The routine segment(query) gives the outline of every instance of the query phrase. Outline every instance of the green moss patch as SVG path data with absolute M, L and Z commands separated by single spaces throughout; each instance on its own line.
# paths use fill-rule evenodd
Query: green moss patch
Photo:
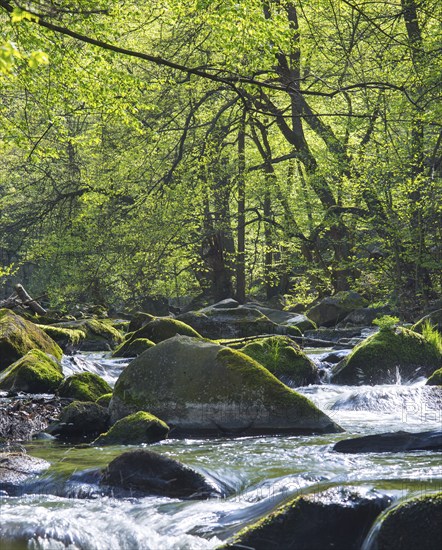
M 106 433 L 102 434 L 95 440 L 94 444 L 99 445 L 121 445 L 132 444 L 153 443 L 166 438 L 169 432 L 169 426 L 157 417 L 146 412 L 139 411 L 124 418 L 116 422 Z
M 178 335 L 182 335 L 197 338 L 201 338 L 201 336 L 198 332 L 188 325 L 178 320 L 170 318 L 156 318 L 135 332 L 133 336 L 133 340 L 138 339 L 148 339 L 155 343 L 158 343 Z
M 433 345 L 425 340 L 423 336 L 405 328 L 382 330 L 371 336 L 355 347 L 351 354 L 338 364 L 334 372 L 333 381 L 337 383 L 350 384 L 369 384 L 396 383 L 398 374 L 406 380 L 421 376 L 429 376 L 441 366 L 442 356 L 439 350 Z
M 111 320 L 100 320 L 91 318 L 74 321 L 70 321 L 59 323 L 52 325 L 52 328 L 58 328 L 82 331 L 85 335 L 85 337 L 81 342 L 81 349 L 87 351 L 101 351 L 107 349 L 112 349 L 123 342 L 123 337 L 122 333 L 112 326 Z
M 67 397 L 72 398 L 78 401 L 95 401 L 102 396 L 112 392 L 112 389 L 106 381 L 96 374 L 88 372 L 81 372 L 68 377 L 62 383 L 58 389 L 58 392 L 61 397 Z
M 315 382 L 317 370 L 314 364 L 305 354 L 296 343 L 286 336 L 274 336 L 272 337 L 264 338 L 253 341 L 242 348 L 241 351 L 262 365 L 278 378 L 281 378 L 289 380 L 298 386 L 306 385 Z
M 113 357 L 136 357 L 151 347 L 156 344 L 150 340 L 146 338 L 136 338 L 127 340 L 115 349 L 113 353 Z
M 96 401 L 97 404 L 101 406 L 106 408 L 108 407 L 113 395 L 112 393 L 106 393 L 108 394 L 101 395 Z
M 39 350 L 32 350 L 0 374 L 0 389 L 4 390 L 21 391 L 29 393 L 52 393 L 56 390 L 63 378 L 60 365 L 59 365 L 45 353 Z
M 437 370 L 431 375 L 427 381 L 427 385 L 438 385 L 442 386 L 442 368 Z
M 86 333 L 84 330 L 63 328 L 49 325 L 39 325 L 39 327 L 47 334 L 64 350 L 70 350 L 78 348 L 83 340 L 86 338 Z
M 34 349 L 38 349 L 53 356 L 57 359 L 61 359 L 62 355 L 62 351 L 55 341 L 35 324 L 17 315 L 9 309 L 0 309 L 0 371 L 4 369 Z

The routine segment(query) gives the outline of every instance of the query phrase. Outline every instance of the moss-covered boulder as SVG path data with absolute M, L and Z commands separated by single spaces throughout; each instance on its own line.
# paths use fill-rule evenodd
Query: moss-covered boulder
M 133 494 L 151 494 L 174 498 L 195 499 L 204 499 L 219 495 L 214 487 L 209 484 L 201 474 L 175 460 L 144 449 L 126 452 L 114 459 L 103 472 L 100 484 L 128 490 Z
M 442 368 L 437 370 L 431 375 L 427 381 L 427 385 L 438 385 L 442 386 Z
M 203 337 L 212 339 L 231 338 L 236 338 L 266 334 L 284 334 L 301 335 L 301 331 L 296 327 L 281 325 L 273 322 L 269 318 L 256 308 L 244 306 L 230 309 L 218 308 L 206 308 L 198 312 L 190 312 L 182 314 L 178 318 L 192 327 L 200 333 Z
M 314 363 L 310 360 L 296 343 L 286 336 L 272 336 L 274 337 L 263 338 L 252 341 L 241 349 L 241 351 L 262 365 L 279 379 L 287 383 L 291 383 L 298 386 L 306 385 L 313 383 L 317 380 L 317 368 Z
M 169 432 L 169 428 L 167 424 L 153 415 L 140 411 L 121 419 L 114 424 L 106 433 L 100 435 L 94 442 L 95 445 L 133 445 L 147 443 L 153 443 L 165 439 Z
M 387 328 L 369 337 L 360 344 L 333 369 L 333 383 L 354 385 L 359 384 L 367 384 L 371 385 L 396 383 L 399 375 L 404 380 L 410 380 L 419 376 L 429 376 L 440 367 L 442 358 L 440 351 L 433 345 L 425 340 L 421 335 L 405 328 Z
M 136 338 L 124 341 L 121 345 L 116 348 L 113 353 L 113 357 L 136 357 L 151 347 L 156 344 L 150 340 L 146 338 Z
M 38 326 L 57 343 L 64 352 L 68 353 L 72 353 L 80 348 L 82 343 L 86 337 L 86 333 L 84 330 L 63 328 L 57 326 L 47 325 L 40 325 Z
M 4 369 L 34 349 L 38 349 L 53 356 L 57 359 L 61 359 L 62 355 L 62 351 L 58 345 L 43 330 L 33 323 L 24 319 L 8 309 L 0 309 L 0 371 Z
M 357 309 L 365 307 L 367 304 L 366 300 L 356 292 L 352 291 L 341 291 L 332 296 L 326 297 L 309 309 L 307 313 L 308 318 L 312 320 L 317 326 L 333 326 L 344 319 L 348 314 Z
M 61 384 L 58 389 L 58 396 L 70 398 L 80 401 L 96 401 L 102 396 L 109 393 L 112 393 L 112 389 L 107 382 L 95 373 L 87 372 L 80 372 L 67 377 Z
M 226 549 L 283 550 L 359 550 L 374 520 L 391 502 L 390 498 L 374 491 L 369 492 L 358 488 L 345 487 L 329 489 L 320 493 L 297 497 L 256 523 L 239 532 L 232 541 L 221 547 Z
M 442 548 L 442 492 L 407 499 L 387 512 L 380 525 L 377 535 L 371 548 L 378 550 L 434 550 Z
M 0 373 L 0 389 L 5 390 L 20 391 L 30 393 L 51 393 L 55 392 L 63 378 L 61 366 L 49 356 L 40 350 L 32 350 L 23 357 Z
M 315 329 L 317 328 L 314 322 L 307 317 L 306 315 L 283 310 L 274 309 L 262 306 L 259 304 L 250 303 L 239 307 L 253 307 L 262 313 L 273 322 L 279 325 L 285 325 L 299 328 L 301 332 L 311 329 Z
M 108 407 L 112 398 L 113 393 L 106 393 L 108 394 L 101 395 L 96 401 L 97 404 L 105 408 L 109 408 Z
M 201 335 L 191 327 L 183 322 L 172 318 L 156 318 L 151 321 L 135 332 L 129 342 L 139 339 L 146 339 L 156 343 L 158 343 L 178 335 L 182 335 L 197 338 L 201 338 Z
M 128 328 L 128 332 L 134 332 L 138 330 L 144 326 L 148 323 L 155 319 L 155 316 L 148 313 L 142 312 L 136 312 L 132 317 L 129 324 Z
M 306 398 L 291 390 L 255 361 L 243 353 L 209 342 L 183 336 L 176 336 L 153 347 L 131 362 L 122 373 L 117 381 L 109 408 L 113 421 L 140 410 L 144 410 L 162 419 L 177 433 L 240 434 L 335 432 L 341 429 Z
M 83 351 L 95 351 L 112 350 L 123 342 L 123 337 L 122 333 L 112 326 L 112 322 L 109 319 L 101 320 L 91 318 L 72 321 L 63 322 L 52 325 L 52 327 L 74 330 L 79 330 L 85 333 L 85 338 L 81 341 L 79 349 Z
M 51 424 L 45 431 L 51 434 L 65 439 L 74 438 L 85 437 L 89 439 L 106 431 L 109 424 L 109 417 L 107 409 L 93 402 L 83 402 L 76 401 L 63 408 L 57 421 Z

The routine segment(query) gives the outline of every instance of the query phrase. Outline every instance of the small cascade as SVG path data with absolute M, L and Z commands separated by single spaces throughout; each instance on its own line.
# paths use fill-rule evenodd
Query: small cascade
M 90 372 L 98 375 L 104 379 L 112 388 L 122 371 L 129 363 L 131 359 L 123 358 L 111 358 L 106 354 L 96 354 L 63 355 L 62 362 L 63 373 L 66 377 L 79 372 Z

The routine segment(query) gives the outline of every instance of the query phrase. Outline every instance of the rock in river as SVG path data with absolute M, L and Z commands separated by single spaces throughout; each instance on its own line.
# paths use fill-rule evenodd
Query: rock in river
M 334 445 L 333 450 L 342 453 L 368 453 L 372 452 L 376 453 L 389 452 L 405 452 L 419 450 L 442 451 L 442 430 L 436 430 L 418 433 L 411 433 L 403 431 L 389 433 L 377 434 L 349 439 L 340 441 Z
M 176 336 L 152 347 L 130 363 L 122 373 L 117 381 L 109 408 L 112 422 L 139 410 L 146 411 L 160 418 L 178 433 L 220 434 L 313 433 L 324 433 L 342 431 L 335 423 L 306 398 L 288 388 L 257 362 L 240 352 L 213 343 L 184 336 Z
M 124 453 L 113 460 L 104 471 L 101 481 L 102 484 L 139 493 L 159 495 L 174 498 L 197 499 L 203 499 L 217 496 L 217 490 L 207 482 L 203 476 L 197 472 L 175 460 L 147 450 L 135 450 Z
M 10 495 L 14 495 L 18 494 L 26 483 L 35 478 L 36 475 L 40 474 L 49 468 L 50 463 L 45 460 L 33 457 L 23 453 L 2 452 L 0 455 L 0 491 L 5 491 Z

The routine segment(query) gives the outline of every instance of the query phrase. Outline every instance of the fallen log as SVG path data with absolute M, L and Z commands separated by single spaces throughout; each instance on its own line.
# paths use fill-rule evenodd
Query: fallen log
M 15 290 L 18 296 L 22 303 L 20 304 L 28 307 L 35 313 L 41 315 L 45 315 L 47 312 L 36 300 L 31 297 L 21 284 L 15 285 Z
M 292 340 L 296 343 L 300 344 L 301 347 L 305 347 L 306 345 L 320 347 L 332 347 L 336 346 L 336 342 L 329 341 L 320 339 L 316 339 L 300 336 L 288 335 L 284 335 Z M 223 345 L 234 348 L 237 346 L 241 348 L 243 343 L 247 343 L 255 340 L 269 337 L 278 336 L 274 334 L 261 334 L 263 335 L 258 335 L 239 338 L 229 339 L 222 339 Z

